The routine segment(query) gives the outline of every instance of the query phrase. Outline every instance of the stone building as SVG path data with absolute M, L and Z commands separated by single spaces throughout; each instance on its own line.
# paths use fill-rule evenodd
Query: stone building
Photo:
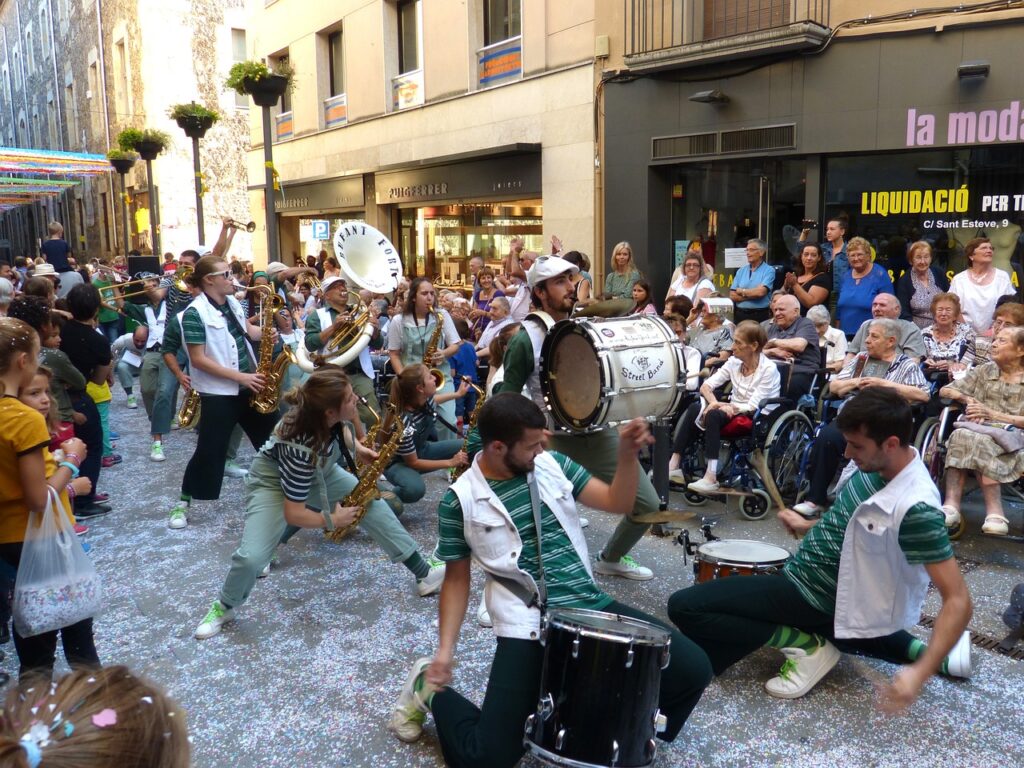
M 551 235 L 558 235 L 567 246 L 593 255 L 595 241 L 595 88 L 600 51 L 593 1 L 555 2 L 508 0 L 347 0 L 312 4 L 295 0 L 249 0 L 249 27 L 253 53 L 272 62 L 286 58 L 295 71 L 295 91 L 273 110 L 273 161 L 284 190 L 276 198 L 281 260 L 287 262 L 326 250 L 341 221 L 363 218 L 389 236 L 402 255 L 405 275 L 437 274 L 445 284 L 465 285 L 469 257 L 480 254 L 490 264 L 498 264 L 513 235 L 525 236 L 531 249 L 546 249 Z M 263 224 L 264 159 L 261 115 L 253 109 L 248 161 L 251 207 L 259 224 Z M 265 246 L 256 240 L 258 262 Z
M 221 216 L 249 220 L 244 158 L 248 140 L 248 103 L 221 87 L 232 62 L 247 57 L 244 0 L 0 0 L 0 144 L 13 147 L 106 154 L 125 127 L 164 129 L 172 137 L 172 144 L 152 165 L 159 202 L 161 250 L 177 253 L 198 243 L 191 142 L 166 114 L 172 104 L 194 100 L 220 113 L 221 119 L 200 143 L 205 188 L 203 203 L 208 241 L 215 239 Z M 94 257 L 126 251 L 121 229 L 121 196 L 116 173 L 106 178 L 90 180 L 55 198 L 0 215 L 0 236 L 9 242 L 9 255 L 33 254 L 49 219 L 61 220 L 75 251 Z M 145 163 L 139 163 L 127 176 L 131 248 L 151 248 Z M 237 236 L 234 254 L 249 256 L 249 236 Z

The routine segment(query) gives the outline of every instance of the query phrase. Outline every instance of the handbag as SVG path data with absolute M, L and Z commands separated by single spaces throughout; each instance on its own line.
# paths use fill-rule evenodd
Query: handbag
M 721 428 L 720 435 L 722 438 L 733 439 L 750 435 L 753 429 L 753 421 L 750 416 L 743 414 L 739 414 L 731 419 Z
M 100 578 L 75 533 L 57 492 L 48 486 L 47 504 L 42 512 L 32 511 L 27 527 L 15 584 L 13 614 L 17 631 L 23 637 L 30 637 L 72 625 L 98 613 L 102 602 L 102 588 Z

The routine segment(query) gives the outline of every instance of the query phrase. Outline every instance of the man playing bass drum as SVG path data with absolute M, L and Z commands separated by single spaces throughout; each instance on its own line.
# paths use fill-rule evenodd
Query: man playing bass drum
M 653 572 L 637 563 L 628 553 L 649 528 L 649 524 L 634 522 L 631 517 L 648 515 L 659 511 L 659 499 L 647 475 L 641 471 L 631 515 L 624 516 L 596 560 L 594 570 L 599 574 L 637 580 L 653 579 Z M 540 384 L 540 353 L 548 327 L 537 313 L 527 316 L 521 329 L 509 344 L 504 357 L 504 379 L 498 391 L 521 393 L 526 389 L 531 399 L 544 411 L 546 407 Z M 534 305 L 555 322 L 569 318 L 575 303 L 575 289 L 572 277 L 579 271 L 578 267 L 563 259 L 553 256 L 539 256 L 527 274 L 527 283 L 532 293 Z M 607 429 L 597 432 L 578 435 L 556 430 L 550 439 L 551 448 L 568 456 L 585 467 L 596 477 L 607 483 L 612 481 L 616 466 L 618 436 L 615 431 Z
M 645 423 L 637 419 L 620 428 L 612 484 L 605 484 L 568 456 L 546 450 L 546 417 L 536 405 L 518 394 L 504 393 L 490 397 L 480 411 L 477 425 L 483 445 L 470 468 L 447 491 L 440 504 L 438 556 L 447 564 L 440 602 L 439 646 L 434 659 L 422 658 L 412 666 L 388 726 L 404 742 L 419 739 L 427 710 L 433 714 L 446 765 L 510 768 L 524 755 L 523 727 L 539 698 L 544 649 L 540 641 L 539 592 L 544 591 L 548 608 L 583 608 L 628 616 L 666 628 L 667 624 L 608 597 L 594 584 L 576 502 L 619 515 L 631 508 L 640 472 L 636 452 L 652 439 Z M 482 710 L 448 686 L 452 676 L 454 652 L 469 598 L 471 556 L 487 572 L 487 602 L 498 639 Z M 658 706 L 668 721 L 660 739 L 674 741 L 712 677 L 707 654 L 677 631 L 671 631 L 669 663 L 661 673 Z M 538 538 L 531 494 L 538 496 L 541 542 Z

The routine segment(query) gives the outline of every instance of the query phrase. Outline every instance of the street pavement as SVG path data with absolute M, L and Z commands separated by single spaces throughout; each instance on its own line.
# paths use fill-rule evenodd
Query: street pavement
M 437 597 L 419 598 L 406 568 L 389 562 L 366 535 L 358 532 L 340 545 L 327 542 L 319 531 L 304 531 L 282 549 L 269 577 L 258 582 L 251 597 L 218 637 L 198 642 L 191 636 L 223 582 L 244 520 L 244 481 L 226 478 L 220 501 L 194 503 L 186 530 L 170 531 L 165 516 L 178 494 L 181 474 L 194 446 L 194 433 L 176 430 L 165 440 L 166 463 L 151 463 L 144 410 L 128 410 L 119 390 L 110 411 L 124 463 L 102 472 L 100 488 L 112 493 L 114 513 L 88 522 L 92 556 L 105 581 L 107 608 L 94 624 L 102 662 L 127 664 L 162 684 L 187 710 L 196 766 L 240 768 L 282 766 L 398 766 L 412 768 L 444 765 L 431 722 L 416 745 L 401 744 L 384 727 L 411 662 L 435 649 Z M 798 701 L 775 701 L 764 692 L 763 683 L 777 672 L 782 656 L 764 648 L 713 681 L 677 741 L 660 749 L 656 766 L 789 766 L 884 767 L 937 766 L 981 768 L 1024 764 L 1024 663 L 980 649 L 974 651 L 975 676 L 969 681 L 933 678 L 907 716 L 887 717 L 875 711 L 872 678 L 892 676 L 898 667 L 880 661 L 845 657 L 811 694 Z M 975 493 L 966 508 L 969 530 L 956 548 L 976 605 L 971 629 L 999 637 L 1006 633 L 999 616 L 1024 569 L 1024 544 L 981 536 L 981 511 Z M 667 596 L 692 583 L 692 569 L 673 539 L 647 536 L 633 550 L 638 561 L 654 570 L 657 578 L 645 583 L 597 576 L 601 586 L 616 598 L 664 618 Z M 476 702 L 482 701 L 494 642 L 491 632 L 475 625 L 475 609 L 484 578 L 474 567 L 472 600 L 458 649 L 455 687 Z M 715 523 L 715 535 L 764 541 L 792 549 L 795 545 L 776 520 L 744 521 L 734 506 L 709 505 L 696 510 Z M 446 485 L 438 472 L 429 482 L 427 499 L 406 509 L 402 519 L 425 553 L 431 551 L 436 533 L 436 506 Z M 592 553 L 598 552 L 615 525 L 612 516 L 590 511 L 586 537 Z M 1021 506 L 1008 507 L 1012 530 L 1024 530 Z M 2 667 L 13 674 L 16 668 L 12 644 Z M 934 616 L 940 603 L 933 591 L 925 611 Z M 912 631 L 926 640 L 930 631 L 919 626 Z M 246 464 L 253 451 L 245 444 L 241 458 Z M 672 494 L 673 505 L 683 505 L 682 495 Z

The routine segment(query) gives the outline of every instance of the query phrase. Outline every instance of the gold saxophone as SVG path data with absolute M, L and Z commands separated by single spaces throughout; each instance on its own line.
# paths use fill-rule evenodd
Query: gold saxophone
M 478 399 L 466 423 L 466 434 L 460 450 L 467 453 L 468 448 L 470 432 L 475 427 L 482 407 L 486 399 L 485 391 L 477 385 L 470 381 L 468 377 L 463 377 L 464 381 L 478 393 Z M 469 467 L 468 463 L 466 466 L 454 467 L 450 470 L 450 482 L 454 483 Z
M 404 429 L 403 422 L 394 403 L 387 403 L 383 420 L 378 417 L 378 421 L 371 430 L 372 434 L 381 438 L 381 442 L 378 447 L 367 438 L 366 446 L 377 449 L 378 457 L 367 465 L 359 475 L 357 485 L 341 503 L 342 508 L 357 506 L 361 508 L 351 523 L 346 526 L 325 533 L 326 538 L 334 542 L 340 542 L 358 526 L 372 502 L 380 498 L 380 493 L 377 485 L 378 479 L 390 463 L 398 448 Z
M 180 427 L 184 429 L 191 428 L 199 416 L 201 403 L 199 393 L 194 389 L 189 389 L 185 397 L 182 405 L 178 413 L 178 422 Z
M 260 356 L 256 372 L 265 378 L 265 386 L 258 392 L 254 392 L 250 399 L 250 405 L 261 414 L 268 414 L 277 410 L 280 398 L 280 387 L 288 364 L 295 361 L 294 353 L 285 344 L 284 351 L 275 363 L 273 356 L 273 344 L 268 342 L 272 340 L 276 312 L 284 306 L 284 302 L 279 295 L 268 291 L 261 301 L 260 313 L 261 331 Z
M 438 349 L 443 330 L 443 317 L 440 311 L 434 309 L 435 323 L 435 328 L 424 351 L 423 360 L 423 364 L 427 366 L 432 376 L 435 380 L 437 389 L 440 390 L 445 384 L 446 378 L 441 370 L 432 366 L 432 360 Z

